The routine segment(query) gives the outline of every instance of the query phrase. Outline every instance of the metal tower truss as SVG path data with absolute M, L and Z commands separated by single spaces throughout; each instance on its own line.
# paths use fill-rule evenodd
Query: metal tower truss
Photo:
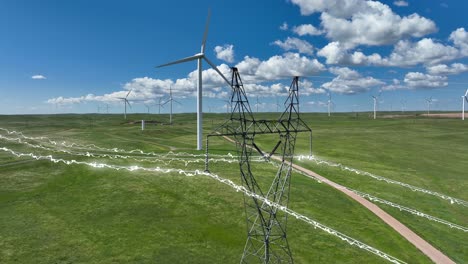
M 290 180 L 297 133 L 302 132 L 309 132 L 311 141 L 312 131 L 300 117 L 299 112 L 298 89 L 298 77 L 294 77 L 289 90 L 289 95 L 285 103 L 285 110 L 277 120 L 256 120 L 253 115 L 237 68 L 232 68 L 231 86 L 233 90 L 231 98 L 232 110 L 230 117 L 227 121 L 207 136 L 206 145 L 206 155 L 205 170 L 208 171 L 209 155 L 209 138 L 213 136 L 233 137 L 235 141 L 239 158 L 240 174 L 243 186 L 251 192 L 279 205 L 287 207 L 289 200 Z M 287 215 L 283 212 L 272 206 L 255 198 L 244 196 L 244 201 L 247 224 L 247 239 L 242 257 L 241 263 L 294 263 L 287 239 Z M 280 159 L 281 163 L 268 189 L 261 186 L 252 172 L 251 157 L 255 150 L 268 161 L 275 152 Z M 269 153 L 262 150 L 255 142 L 256 135 L 277 134 L 279 139 Z

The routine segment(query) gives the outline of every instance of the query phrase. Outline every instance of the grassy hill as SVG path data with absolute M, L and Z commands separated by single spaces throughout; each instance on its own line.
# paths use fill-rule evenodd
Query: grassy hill
M 174 125 L 150 124 L 142 132 L 138 122 L 124 122 L 122 115 L 77 115 L 0 116 L 0 127 L 23 132 L 28 137 L 49 137 L 56 145 L 45 139 L 24 139 L 20 142 L 0 138 L 0 146 L 18 152 L 74 160 L 74 164 L 54 163 L 49 160 L 36 160 L 29 157 L 16 157 L 5 151 L 0 151 L 0 263 L 238 263 L 245 243 L 246 229 L 242 194 L 206 176 L 186 176 L 178 172 L 129 171 L 115 168 L 126 166 L 168 169 L 203 170 L 204 166 L 202 152 L 196 151 L 196 114 L 179 114 L 174 116 Z M 314 131 L 313 152 L 317 157 L 468 201 L 467 191 L 468 154 L 466 150 L 468 124 L 454 119 L 431 119 L 419 117 L 371 120 L 367 117 L 344 114 L 329 117 L 319 114 L 304 114 L 303 117 Z M 340 192 L 299 174 L 293 174 L 291 186 L 291 209 L 407 262 L 414 263 L 430 263 L 429 259 L 375 216 Z M 318 164 L 308 159 L 298 163 L 348 187 L 409 207 L 463 226 L 468 226 L 468 208 L 436 197 L 334 167 Z M 288 239 L 296 263 L 380 263 L 384 260 L 292 217 L 288 221 Z M 380 204 L 379 205 L 457 262 L 466 262 L 468 243 L 465 232 Z M 240 184 L 238 163 L 231 158 L 229 163 L 221 160 L 210 163 L 211 172 Z M 210 140 L 210 150 L 216 154 L 235 154 L 235 146 L 222 139 Z M 260 180 L 268 181 L 277 170 L 271 165 L 257 162 L 254 166 Z M 223 114 L 205 114 L 204 133 L 211 131 L 227 117 Z M 135 149 L 169 155 L 155 156 L 99 150 L 90 143 L 103 148 Z M 128 121 L 149 120 L 167 123 L 168 115 L 128 115 Z M 301 135 L 296 145 L 296 154 L 308 154 L 308 135 Z M 61 146 L 62 142 L 88 145 L 82 148 Z M 96 168 L 89 165 L 94 162 L 107 164 L 115 167 Z M 21 136 L 0 131 L 0 135 L 13 139 Z M 268 144 L 269 137 L 258 137 L 259 144 Z M 276 114 L 261 113 L 262 118 L 274 118 Z M 85 154 L 102 154 L 93 157 Z

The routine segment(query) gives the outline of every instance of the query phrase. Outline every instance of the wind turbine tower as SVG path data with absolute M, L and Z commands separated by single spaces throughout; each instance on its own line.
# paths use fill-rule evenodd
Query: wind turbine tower
M 280 105 L 278 101 L 278 97 L 276 97 L 276 105 L 275 103 L 276 107 L 276 112 L 279 112 Z
M 131 106 L 127 98 L 128 98 L 128 97 L 132 90 L 130 90 L 125 97 L 121 97 L 117 98 L 124 101 L 124 119 L 126 119 L 127 109 L 127 104 L 131 109 Z
M 257 95 L 256 97 L 256 111 L 258 114 L 259 104 L 259 99 Z
M 330 117 L 331 113 L 331 106 L 332 102 L 331 98 L 331 94 L 329 91 L 328 96 L 328 100 L 327 104 L 328 110 L 328 117 Z
M 226 110 L 228 114 L 230 111 L 231 105 L 231 101 L 229 100 L 223 100 L 223 102 L 226 102 Z
M 406 105 L 406 100 L 401 100 L 401 106 L 402 104 L 401 110 L 403 114 L 405 113 Z
M 374 121 L 376 119 L 377 111 L 377 106 L 380 94 L 376 96 L 374 95 L 372 96 L 373 100 L 373 117 Z
M 150 106 L 146 104 L 145 105 L 146 109 L 147 107 L 147 113 L 150 114 Z
M 181 104 L 181 103 L 174 99 L 173 100 L 172 93 L 172 85 L 170 88 L 170 93 L 169 98 L 165 103 L 161 104 L 164 105 L 169 102 L 170 104 L 170 123 L 172 126 L 172 117 L 173 107 L 173 103 L 172 103 L 173 101 L 179 104 Z
M 184 58 L 176 61 L 157 66 L 157 68 L 163 67 L 190 61 L 197 60 L 198 83 L 197 88 L 197 150 L 202 150 L 203 146 L 203 138 L 202 140 L 203 132 L 203 127 L 202 97 L 202 60 L 204 60 L 223 78 L 230 87 L 230 83 L 228 80 L 219 70 L 205 55 L 205 49 L 211 12 L 209 10 L 206 24 L 201 46 L 201 52 L 189 57 Z
M 161 106 L 162 108 L 164 103 L 160 102 L 162 101 L 162 97 L 160 97 L 159 100 L 160 101 L 156 104 L 154 104 L 158 106 L 158 114 L 160 114 Z
M 427 114 L 429 117 L 430 111 L 430 107 L 433 101 L 432 99 L 432 95 L 430 98 L 427 98 L 425 99 L 427 103 Z
M 467 89 L 464 96 L 462 96 L 462 120 L 465 120 L 465 100 L 468 104 L 468 89 Z

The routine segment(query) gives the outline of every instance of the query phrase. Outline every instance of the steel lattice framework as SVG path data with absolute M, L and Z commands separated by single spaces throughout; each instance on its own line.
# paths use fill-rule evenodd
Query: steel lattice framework
M 231 86 L 233 90 L 231 97 L 232 111 L 228 120 L 213 132 L 207 136 L 206 145 L 206 157 L 205 170 L 208 171 L 209 155 L 209 137 L 216 136 L 233 137 L 235 141 L 239 158 L 240 174 L 243 186 L 251 192 L 263 197 L 263 201 L 253 197 L 244 197 L 244 201 L 247 224 L 247 240 L 242 257 L 241 263 L 294 263 L 287 239 L 287 214 L 264 201 L 270 201 L 284 207 L 288 207 L 291 172 L 297 133 L 302 132 L 309 132 L 311 140 L 312 131 L 300 117 L 299 113 L 298 88 L 299 77 L 294 77 L 289 90 L 289 95 L 285 103 L 285 110 L 277 120 L 256 120 L 253 115 L 237 68 L 232 68 Z M 267 160 L 274 154 L 280 157 L 281 163 L 268 190 L 262 188 L 253 174 L 250 159 L 255 150 Z M 264 134 L 278 134 L 278 141 L 269 154 L 265 152 L 255 143 L 256 136 Z

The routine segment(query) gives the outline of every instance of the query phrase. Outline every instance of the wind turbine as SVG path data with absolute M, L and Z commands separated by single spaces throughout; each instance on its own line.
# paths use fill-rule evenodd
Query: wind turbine
M 464 96 L 462 96 L 462 120 L 465 120 L 465 100 L 468 104 L 468 89 L 467 89 Z
M 109 106 L 110 105 L 106 104 L 106 112 L 108 115 L 109 111 Z
M 231 101 L 229 100 L 224 100 L 222 101 L 226 102 L 226 112 L 229 113 L 231 108 Z
M 377 106 L 379 98 L 381 94 L 381 92 L 378 93 L 380 94 L 376 95 L 378 96 L 372 95 L 374 108 L 374 115 L 373 119 L 376 119 L 377 110 Z
M 131 93 L 132 89 L 127 93 L 128 94 L 124 97 L 119 97 L 117 98 L 124 101 L 124 118 L 126 119 L 127 108 L 127 104 L 131 109 L 131 106 L 127 98 L 128 98 L 129 94 Z
M 232 111 L 232 104 L 231 100 L 227 99 L 222 101 L 226 102 L 226 110 L 229 115 L 230 111 Z M 232 94 L 233 92 L 231 89 L 231 92 L 229 96 L 229 98 L 232 98 Z
M 259 103 L 259 99 L 257 95 L 256 97 L 256 111 L 258 114 Z
M 201 46 L 201 52 L 191 56 L 155 67 L 158 68 L 190 61 L 197 60 L 198 83 L 197 88 L 197 150 L 202 150 L 202 141 L 203 125 L 202 119 L 203 121 L 202 102 L 202 60 L 204 60 L 223 78 L 230 87 L 230 83 L 228 80 L 219 70 L 205 55 L 205 50 L 206 42 L 208 31 L 211 12 L 209 10 L 204 33 Z
M 146 104 L 144 104 L 147 109 L 147 113 L 150 114 L 150 106 Z
M 406 100 L 401 100 L 401 102 L 400 102 L 402 106 L 401 108 L 403 115 L 405 113 L 406 105 Z
M 429 98 L 427 98 L 425 99 L 427 103 L 427 114 L 429 117 L 430 111 L 430 107 L 432 103 L 432 96 Z
M 159 99 L 159 103 L 154 104 L 157 106 L 158 106 L 158 114 L 160 114 L 161 107 L 164 108 L 163 105 L 164 103 L 161 102 L 163 98 L 161 96 Z
M 172 103 L 173 101 L 179 104 L 181 104 L 181 103 L 177 101 L 174 98 L 173 100 L 172 93 L 172 85 L 170 88 L 170 93 L 169 98 L 165 103 L 161 104 L 164 105 L 169 102 L 170 102 L 170 123 L 172 126 L 172 108 L 173 110 Z
M 332 99 L 331 92 L 329 92 L 328 95 L 327 108 L 328 106 L 328 114 L 329 118 L 331 114 L 331 106 L 332 102 L 331 97 Z
M 279 112 L 280 105 L 278 101 L 278 97 L 276 97 L 276 105 L 275 103 L 276 107 L 276 112 Z

